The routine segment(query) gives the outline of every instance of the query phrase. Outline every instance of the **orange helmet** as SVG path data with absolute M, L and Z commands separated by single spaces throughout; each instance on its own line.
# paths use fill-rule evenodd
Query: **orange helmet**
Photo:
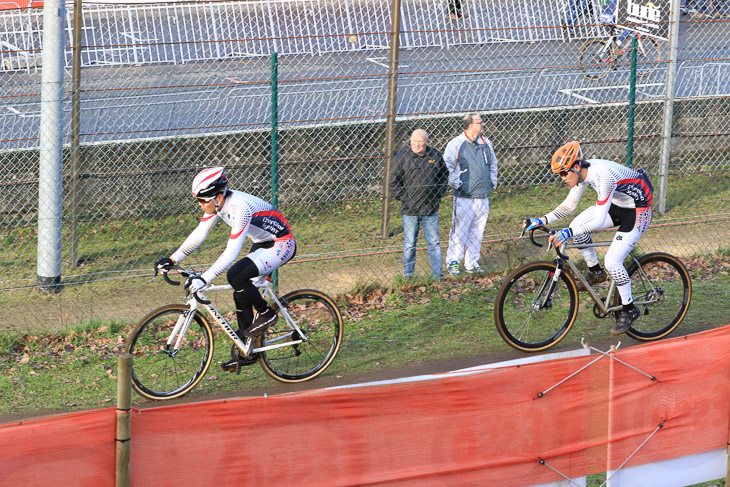
M 554 154 L 551 161 L 551 169 L 553 173 L 558 173 L 569 170 L 577 160 L 581 160 L 584 158 L 578 141 L 571 141 L 559 148 Z

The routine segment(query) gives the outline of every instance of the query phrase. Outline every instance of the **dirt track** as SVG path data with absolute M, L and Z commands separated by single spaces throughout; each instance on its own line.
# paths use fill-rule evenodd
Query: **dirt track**
M 358 375 L 350 375 L 344 374 L 339 378 L 329 375 L 307 382 L 296 384 L 287 384 L 271 381 L 267 386 L 248 389 L 238 392 L 200 396 L 190 396 L 168 401 L 158 402 L 142 402 L 140 396 L 132 394 L 133 408 L 141 409 L 230 398 L 249 397 L 284 394 L 293 392 L 386 380 L 447 372 L 480 365 L 489 364 L 530 356 L 531 355 L 515 350 L 484 356 L 477 356 L 415 364 L 409 366 L 384 368 L 373 373 Z M 31 419 L 79 411 L 41 411 L 0 416 L 0 425 Z M 619 340 L 607 336 L 605 340 L 591 345 L 601 350 L 607 350 Z M 627 337 L 622 342 L 621 348 L 641 344 Z M 547 353 L 570 350 L 576 347 L 568 345 L 562 347 L 558 345 Z M 242 384 L 245 380 L 245 376 L 241 376 Z M 694 332 L 699 330 L 690 330 Z

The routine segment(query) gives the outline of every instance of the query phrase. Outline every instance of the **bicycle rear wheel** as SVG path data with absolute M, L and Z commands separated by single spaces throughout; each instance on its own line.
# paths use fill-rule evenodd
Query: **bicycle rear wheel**
M 576 319 L 578 308 L 577 292 L 575 284 L 564 268 L 559 279 L 555 280 L 556 263 L 547 262 L 534 262 L 518 267 L 504 281 L 497 294 L 494 312 L 494 318 L 499 334 L 509 345 L 519 350 L 530 352 L 542 351 L 553 346 L 563 339 L 572 327 Z
M 312 379 L 321 374 L 333 361 L 341 345 L 343 337 L 343 322 L 341 314 L 335 302 L 326 294 L 313 290 L 298 290 L 285 295 L 281 300 L 291 317 L 305 335 L 305 341 L 299 344 L 272 349 L 259 353 L 259 364 L 268 375 L 277 380 L 289 383 L 300 382 Z M 299 340 L 298 332 L 288 326 L 283 316 L 279 312 L 279 322 L 273 327 L 269 328 L 265 334 L 257 339 L 256 348 Z
M 580 70 L 586 78 L 594 80 L 605 77 L 611 70 L 614 67 L 613 62 L 614 57 L 613 51 L 607 41 L 603 39 L 590 39 L 581 47 L 578 63 Z
M 637 49 L 637 61 L 636 72 L 637 76 L 644 77 L 653 73 L 659 66 L 661 62 L 661 48 L 658 42 L 655 38 L 649 36 L 640 38 L 640 43 Z M 631 49 L 627 49 L 628 56 L 630 56 Z M 630 63 L 630 57 L 628 59 Z
M 644 273 L 639 272 L 639 268 L 634 262 L 629 266 L 628 271 L 631 281 L 632 295 L 635 305 L 641 310 L 641 314 L 626 334 L 638 340 L 645 341 L 657 340 L 667 335 L 677 328 L 684 318 L 689 308 L 692 293 L 690 276 L 683 264 L 674 256 L 664 253 L 651 253 L 638 258 Z M 621 299 L 617 292 L 614 301 L 614 305 L 621 305 Z M 656 288 L 656 295 L 651 289 Z
M 155 400 L 164 400 L 179 397 L 191 390 L 199 383 L 210 365 L 213 355 L 213 340 L 210 325 L 199 312 L 195 314 L 179 350 L 173 350 L 175 340 L 170 347 L 166 344 L 176 324 L 184 313 L 189 313 L 189 307 L 178 304 L 161 307 L 151 312 L 140 321 L 131 332 L 125 351 L 133 356 L 132 383 L 134 390 L 144 397 Z

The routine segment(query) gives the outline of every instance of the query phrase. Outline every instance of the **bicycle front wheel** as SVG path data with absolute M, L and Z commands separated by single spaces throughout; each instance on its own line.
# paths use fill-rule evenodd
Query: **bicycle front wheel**
M 596 80 L 605 77 L 611 70 L 614 67 L 613 62 L 614 55 L 607 40 L 600 39 L 590 39 L 581 47 L 578 63 L 580 70 L 586 78 Z
M 268 375 L 277 380 L 289 383 L 302 382 L 317 377 L 331 364 L 339 350 L 343 337 L 343 322 L 341 314 L 335 302 L 326 294 L 313 290 L 298 290 L 285 295 L 281 300 L 288 313 L 304 335 L 303 339 L 298 332 L 289 326 L 279 310 L 279 319 L 276 325 L 268 329 L 266 333 L 257 339 L 256 348 L 275 345 L 284 345 L 279 348 L 270 349 L 259 353 L 259 364 Z M 300 340 L 304 342 L 295 345 L 285 345 L 287 343 Z
M 652 37 L 642 37 L 638 43 L 636 72 L 637 76 L 644 77 L 653 73 L 659 66 L 661 62 L 661 48 L 657 40 Z M 630 57 L 630 48 L 627 51 Z
M 667 335 L 677 328 L 684 318 L 689 308 L 692 293 L 690 276 L 682 262 L 672 255 L 664 253 L 650 253 L 639 258 L 641 269 L 634 263 L 629 266 L 628 271 L 631 281 L 632 295 L 634 303 L 640 310 L 641 314 L 626 334 L 638 340 L 645 341 L 657 340 Z M 622 303 L 618 292 L 614 299 L 614 304 L 618 306 Z
M 508 275 L 497 294 L 494 312 L 494 317 L 498 332 L 509 345 L 519 350 L 530 352 L 542 351 L 553 346 L 563 339 L 572 327 L 576 319 L 578 309 L 577 290 L 574 282 L 564 268 L 561 273 L 559 279 L 555 279 L 556 264 L 548 262 L 532 262 L 519 267 Z
M 178 337 L 171 337 L 174 328 L 189 310 L 187 306 L 176 304 L 161 307 L 148 314 L 134 327 L 124 351 L 132 355 L 132 385 L 135 391 L 144 397 L 155 400 L 164 400 L 179 397 L 191 390 L 199 383 L 210 365 L 213 355 L 213 340 L 210 325 L 199 312 L 194 315 L 187 331 L 180 344 L 179 350 L 174 348 Z M 168 345 L 170 338 L 173 342 Z

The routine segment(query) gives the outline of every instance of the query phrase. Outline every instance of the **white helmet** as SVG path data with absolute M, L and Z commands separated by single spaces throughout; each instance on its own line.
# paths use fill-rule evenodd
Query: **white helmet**
M 192 185 L 192 193 L 194 197 L 206 199 L 212 198 L 218 194 L 225 193 L 228 187 L 228 178 L 223 167 L 214 167 L 205 169 L 198 174 L 194 179 Z

